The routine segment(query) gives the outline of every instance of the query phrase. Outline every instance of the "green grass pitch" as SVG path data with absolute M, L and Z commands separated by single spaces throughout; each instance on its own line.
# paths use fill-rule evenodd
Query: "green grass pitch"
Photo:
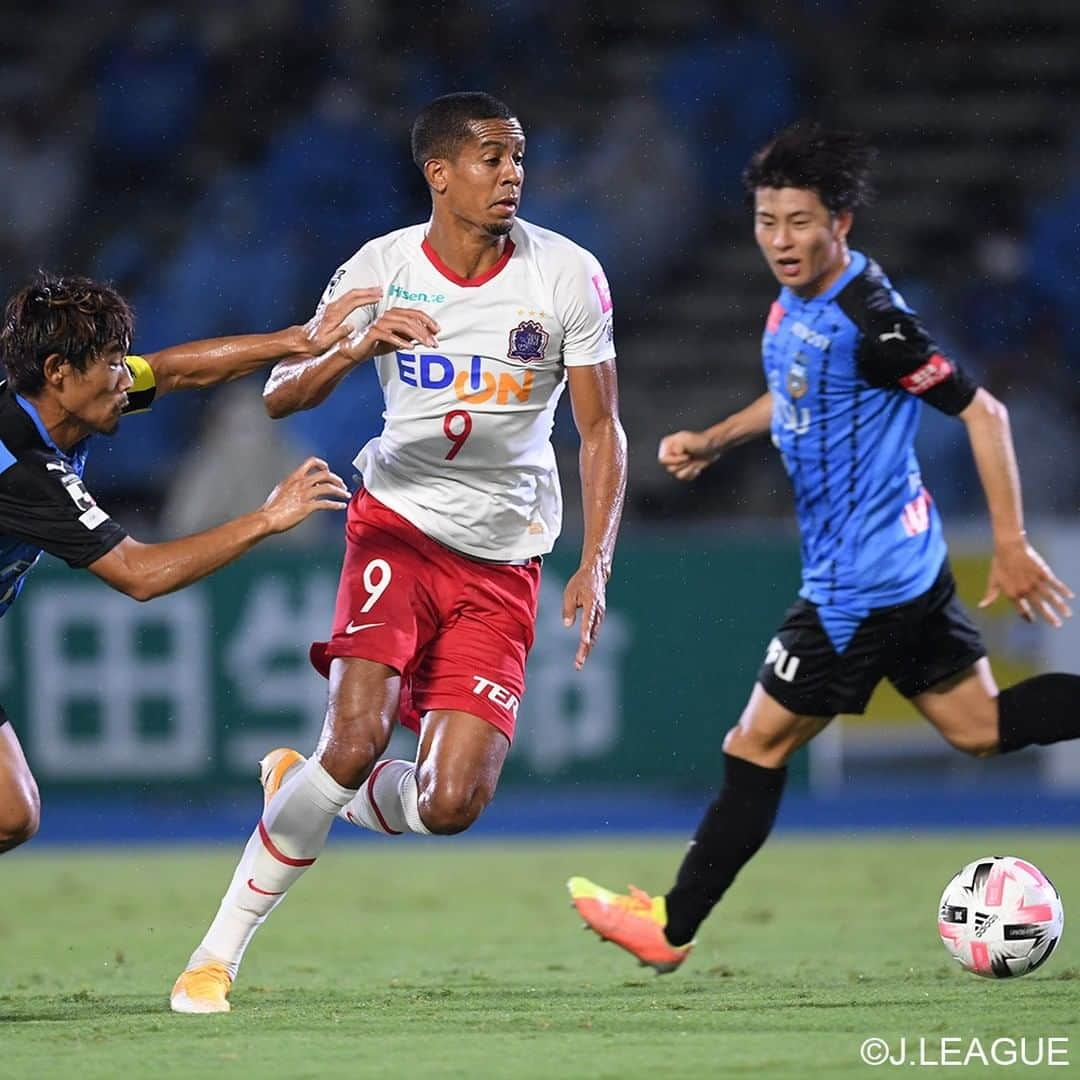
M 239 849 L 28 850 L 3 858 L 3 907 L 0 913 L 0 1075 L 7 1077 L 245 1077 L 694 1077 L 837 1077 L 898 1072 L 862 1065 L 858 1051 L 864 1039 L 971 1039 L 1067 1037 L 1070 1068 L 1009 1068 L 1018 1075 L 1066 1075 L 1080 1067 L 1080 930 L 1069 925 L 1072 900 L 1080 906 L 1078 838 L 1064 832 L 920 839 L 888 833 L 863 838 L 775 839 L 746 871 L 703 929 L 695 954 L 680 972 L 662 978 L 638 968 L 626 954 L 583 933 L 566 897 L 564 879 L 577 872 L 619 888 L 628 880 L 659 892 L 670 880 L 685 841 L 539 842 L 334 842 L 253 941 L 227 1016 L 175 1016 L 168 1011 L 167 991 L 215 909 Z M 936 937 L 936 902 L 951 873 L 976 856 L 1019 854 L 1048 872 L 1062 893 L 1067 917 L 1063 942 L 1043 970 L 1027 978 L 996 983 L 963 973 L 948 957 Z M 976 1063 L 977 1075 L 999 1073 Z

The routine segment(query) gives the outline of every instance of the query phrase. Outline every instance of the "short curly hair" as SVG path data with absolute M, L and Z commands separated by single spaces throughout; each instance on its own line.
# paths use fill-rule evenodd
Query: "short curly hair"
M 515 114 L 507 105 L 491 95 L 481 92 L 459 92 L 438 97 L 422 109 L 411 128 L 411 148 L 413 159 L 418 168 L 423 171 L 425 163 L 433 158 L 455 159 L 462 146 L 473 136 L 469 124 L 477 120 L 499 119 L 506 120 L 515 119 Z
M 52 354 L 63 356 L 76 370 L 85 371 L 92 361 L 111 349 L 117 348 L 126 353 L 130 346 L 134 324 L 132 311 L 122 296 L 109 285 L 78 276 L 59 276 L 40 270 L 35 279 L 12 297 L 6 305 L 3 328 L 0 332 L 0 354 L 11 385 L 18 393 L 35 394 L 45 386 L 44 361 Z
M 752 156 L 742 175 L 743 184 L 751 200 L 758 189 L 791 187 L 814 190 L 830 213 L 854 209 L 872 202 L 873 192 L 870 176 L 876 153 L 863 134 L 825 129 L 816 122 L 801 121 L 782 130 Z

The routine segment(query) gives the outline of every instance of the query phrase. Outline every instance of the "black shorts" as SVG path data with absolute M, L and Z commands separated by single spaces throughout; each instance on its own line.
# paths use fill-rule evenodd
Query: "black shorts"
M 986 652 L 980 633 L 957 598 L 954 579 L 947 559 L 931 589 L 911 602 L 872 610 L 860 623 L 843 653 L 837 653 L 820 619 L 817 605 L 801 598 L 789 609 L 770 647 L 758 678 L 764 689 L 784 707 L 800 715 L 824 717 L 863 713 L 876 685 L 886 677 L 903 696 L 911 698 L 972 666 Z

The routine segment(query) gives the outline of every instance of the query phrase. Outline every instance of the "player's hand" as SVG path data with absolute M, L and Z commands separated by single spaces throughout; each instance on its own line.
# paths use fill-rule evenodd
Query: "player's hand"
M 261 508 L 267 516 L 272 534 L 287 531 L 318 510 L 344 509 L 348 504 L 350 494 L 341 478 L 332 472 L 325 461 L 311 456 L 284 479 L 271 493 Z
M 1057 578 L 1043 558 L 1024 538 L 995 545 L 986 593 L 978 606 L 984 609 L 996 601 L 1002 593 L 1014 604 L 1022 618 L 1032 624 L 1039 616 L 1054 627 L 1061 627 L 1063 618 L 1071 617 L 1072 611 L 1067 601 L 1075 596 L 1072 590 Z
M 574 662 L 575 670 L 581 670 L 598 636 L 606 610 L 606 582 L 608 573 L 598 559 L 579 568 L 570 579 L 564 591 L 563 604 L 563 624 L 568 628 L 573 626 L 579 609 L 582 613 L 579 641 Z
M 440 330 L 439 324 L 426 313 L 418 309 L 404 308 L 391 308 L 367 327 L 362 335 L 356 335 L 348 347 L 349 353 L 359 359 L 365 359 L 393 352 L 399 349 L 412 349 L 419 343 L 431 348 L 438 348 L 437 334 Z
M 347 320 L 350 315 L 359 308 L 376 304 L 384 291 L 379 287 L 350 290 L 318 309 L 315 314 L 302 328 L 302 355 L 320 356 L 338 343 L 343 341 L 353 334 L 353 329 Z
M 658 460 L 665 469 L 679 480 L 689 481 L 694 479 L 719 456 L 720 451 L 714 448 L 706 432 L 678 431 L 663 438 L 659 444 Z

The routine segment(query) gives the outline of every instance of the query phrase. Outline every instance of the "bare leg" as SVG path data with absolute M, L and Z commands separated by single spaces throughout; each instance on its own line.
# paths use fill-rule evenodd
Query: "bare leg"
M 432 833 L 451 834 L 462 832 L 473 824 L 492 799 L 510 745 L 505 735 L 489 723 L 468 713 L 457 711 L 433 711 L 425 717 L 417 759 L 417 781 L 419 792 L 419 813 L 425 825 Z
M 832 717 L 800 716 L 787 709 L 766 692 L 760 683 L 756 683 L 737 725 L 727 733 L 722 746 L 726 754 L 766 768 L 782 768 L 794 752 L 813 738 L 831 722 Z
M 337 658 L 331 663 L 329 704 L 322 732 L 315 755 L 335 781 L 345 787 L 358 788 L 388 744 L 397 721 L 401 679 L 397 672 L 385 665 L 363 659 Z
M 415 762 L 397 759 L 383 759 L 376 764 L 354 798 L 339 815 L 355 826 L 388 835 L 409 833 L 449 835 L 463 831 L 473 823 L 492 798 L 510 745 L 505 736 L 489 723 L 465 711 L 435 710 L 426 714 Z
M 10 723 L 0 724 L 0 853 L 8 851 L 31 839 L 38 830 L 40 819 L 40 798 L 37 786 L 24 755 L 18 739 Z
M 988 659 L 983 656 L 974 666 L 912 699 L 913 704 L 950 744 L 964 752 L 981 757 L 990 756 L 997 752 L 999 740 L 998 690 Z

